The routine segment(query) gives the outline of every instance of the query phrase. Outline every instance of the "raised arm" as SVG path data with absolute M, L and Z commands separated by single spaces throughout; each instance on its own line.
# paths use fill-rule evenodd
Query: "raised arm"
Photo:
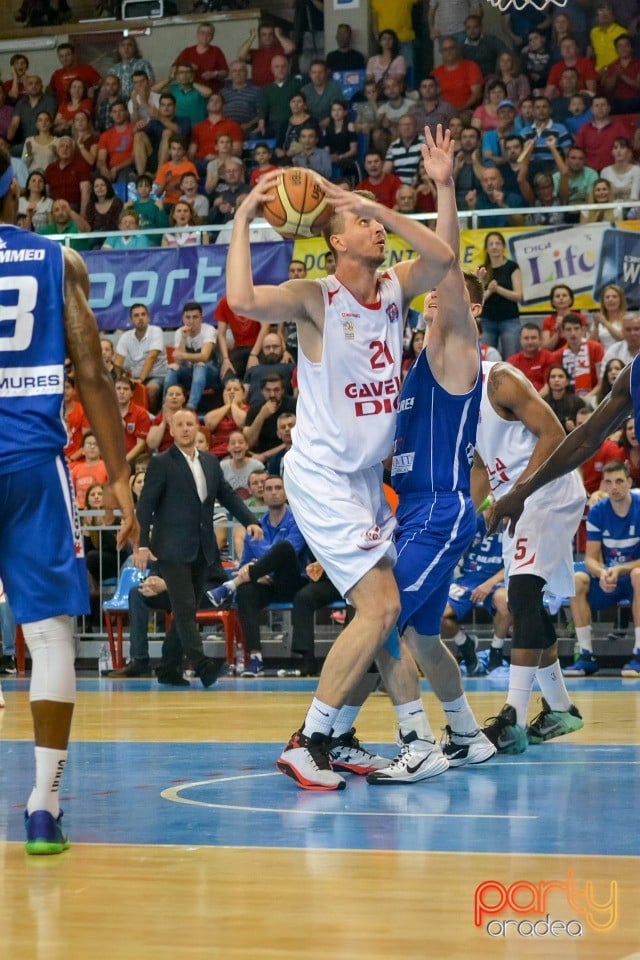
M 94 431 L 110 478 L 110 489 L 124 518 L 116 541 L 120 549 L 128 539 L 136 549 L 139 535 L 129 483 L 130 471 L 125 458 L 124 434 L 112 379 L 103 361 L 97 324 L 88 302 L 90 285 L 86 266 L 77 252 L 70 248 L 64 248 L 65 292 L 64 322 L 67 345 L 76 375 L 76 384 L 83 407 Z
M 382 224 L 388 232 L 395 233 L 408 243 L 417 253 L 417 257 L 409 261 L 398 264 L 394 269 L 402 287 L 405 302 L 409 303 L 414 297 L 426 292 L 438 284 L 454 263 L 454 254 L 448 244 L 421 223 L 358 194 L 350 192 L 323 180 L 323 186 L 327 195 L 336 211 L 376 220 Z
M 512 536 L 516 524 L 522 512 L 526 498 L 548 483 L 578 467 L 596 452 L 608 436 L 623 424 L 633 410 L 630 391 L 630 364 L 628 364 L 616 380 L 610 393 L 587 421 L 572 431 L 540 467 L 525 478 L 525 482 L 518 483 L 511 492 L 497 503 L 491 521 L 489 533 L 495 530 L 502 519 L 510 518 L 509 532 Z

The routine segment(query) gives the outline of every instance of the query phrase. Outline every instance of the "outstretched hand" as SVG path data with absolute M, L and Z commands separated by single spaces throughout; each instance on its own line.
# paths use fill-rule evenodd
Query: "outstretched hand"
M 504 520 L 508 520 L 508 533 L 512 538 L 515 534 L 515 529 L 524 509 L 525 502 L 525 498 L 516 486 L 507 494 L 496 501 L 491 510 L 485 514 L 485 518 L 487 527 L 487 536 L 497 532 Z
M 424 131 L 425 141 L 421 148 L 423 162 L 427 175 L 437 184 L 446 184 L 453 178 L 454 149 L 454 142 L 448 129 L 443 132 L 442 125 L 438 124 L 436 130 L 435 140 L 429 127 L 425 127 Z
M 352 213 L 357 216 L 375 217 L 379 211 L 379 204 L 355 192 L 350 191 L 336 185 L 322 177 L 318 176 L 320 182 L 328 201 L 335 210 L 341 213 Z

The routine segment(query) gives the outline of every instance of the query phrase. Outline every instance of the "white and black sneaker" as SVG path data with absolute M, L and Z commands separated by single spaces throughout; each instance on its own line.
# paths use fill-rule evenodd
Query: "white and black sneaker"
M 361 744 L 355 736 L 355 727 L 338 737 L 330 739 L 328 746 L 329 750 L 329 758 L 332 769 L 344 772 L 350 772 L 363 776 L 378 770 L 384 769 L 390 765 L 390 759 L 374 754 Z
M 484 762 L 496 754 L 496 748 L 480 729 L 469 735 L 453 732 L 448 724 L 444 729 L 441 744 L 443 754 L 447 759 L 450 767 L 456 767 L 468 764 L 478 764 Z
M 433 740 L 427 740 L 419 739 L 415 730 L 404 735 L 400 734 L 401 751 L 386 768 L 367 774 L 367 783 L 375 784 L 411 783 L 427 779 L 442 773 L 448 769 L 449 763 L 438 744 Z

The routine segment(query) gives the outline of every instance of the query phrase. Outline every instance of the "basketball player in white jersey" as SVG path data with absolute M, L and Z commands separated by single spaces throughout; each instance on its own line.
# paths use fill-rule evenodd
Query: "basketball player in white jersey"
M 524 751 L 529 743 L 538 743 L 579 729 L 584 725 L 579 712 L 569 699 L 558 659 L 557 640 L 551 618 L 542 601 L 544 588 L 558 595 L 574 595 L 572 541 L 584 511 L 585 495 L 581 479 L 575 470 L 565 479 L 552 483 L 528 499 L 513 538 L 503 537 L 503 554 L 508 583 L 508 600 L 513 618 L 513 635 L 508 697 L 500 713 L 483 731 L 501 753 L 517 754 Z M 565 436 L 563 428 L 552 411 L 518 370 L 507 364 L 483 362 L 483 387 L 474 466 L 472 473 L 474 501 L 480 504 L 489 494 L 497 500 L 533 473 L 557 447 Z M 527 728 L 526 720 L 528 704 L 535 678 L 539 683 L 543 697 L 543 710 Z M 486 522 L 489 528 L 491 518 L 489 510 Z
M 278 286 L 253 286 L 248 225 L 271 195 L 279 174 L 263 176 L 236 213 L 227 263 L 227 297 L 232 311 L 267 323 L 297 322 L 299 350 L 298 369 L 300 392 L 292 447 L 284 461 L 285 486 L 296 520 L 313 553 L 322 564 L 330 579 L 355 607 L 355 617 L 336 640 L 326 660 L 315 696 L 301 729 L 294 734 L 278 760 L 278 768 L 306 789 L 324 790 L 343 789 L 346 781 L 331 768 L 329 753 L 330 734 L 336 718 L 391 632 L 399 612 L 399 596 L 392 569 L 396 556 L 392 536 L 394 521 L 382 491 L 382 461 L 391 449 L 400 385 L 404 317 L 412 299 L 440 281 L 455 260 L 450 247 L 424 226 L 361 195 L 321 181 L 335 213 L 325 235 L 337 261 L 336 274 L 316 281 L 294 280 Z M 427 129 L 423 149 L 424 165 L 436 183 L 448 163 L 449 135 L 439 130 L 436 143 Z M 417 257 L 383 272 L 387 229 L 397 234 L 415 250 Z

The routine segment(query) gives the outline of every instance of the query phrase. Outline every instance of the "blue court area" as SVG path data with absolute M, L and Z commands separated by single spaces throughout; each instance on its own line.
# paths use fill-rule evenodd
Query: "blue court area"
M 522 756 L 501 756 L 479 766 L 451 770 L 431 780 L 413 785 L 369 786 L 363 778 L 348 775 L 347 790 L 327 794 L 302 791 L 274 769 L 280 743 L 73 742 L 64 782 L 63 807 L 72 842 L 204 846 L 472 852 L 640 856 L 640 834 L 628 823 L 630 798 L 636 796 L 640 746 L 576 744 L 568 738 L 532 747 Z M 4 741 L 0 747 L 4 758 L 0 768 L 0 840 L 23 841 L 22 808 L 31 785 L 32 747 L 25 741 Z M 620 680 L 588 681 L 603 690 L 615 682 L 622 698 L 638 690 L 640 680 L 621 687 Z M 82 689 L 113 687 L 110 681 L 79 681 Z M 396 752 L 392 743 L 369 745 L 390 757 Z M 21 688 L 25 681 L 9 681 L 4 689 Z M 256 681 L 265 690 L 279 681 Z M 307 681 L 285 684 L 300 691 Z M 619 825 L 615 831 L 604 828 L 607 823 Z M 245 683 L 228 682 L 240 690 Z M 198 688 L 202 696 L 214 695 Z

